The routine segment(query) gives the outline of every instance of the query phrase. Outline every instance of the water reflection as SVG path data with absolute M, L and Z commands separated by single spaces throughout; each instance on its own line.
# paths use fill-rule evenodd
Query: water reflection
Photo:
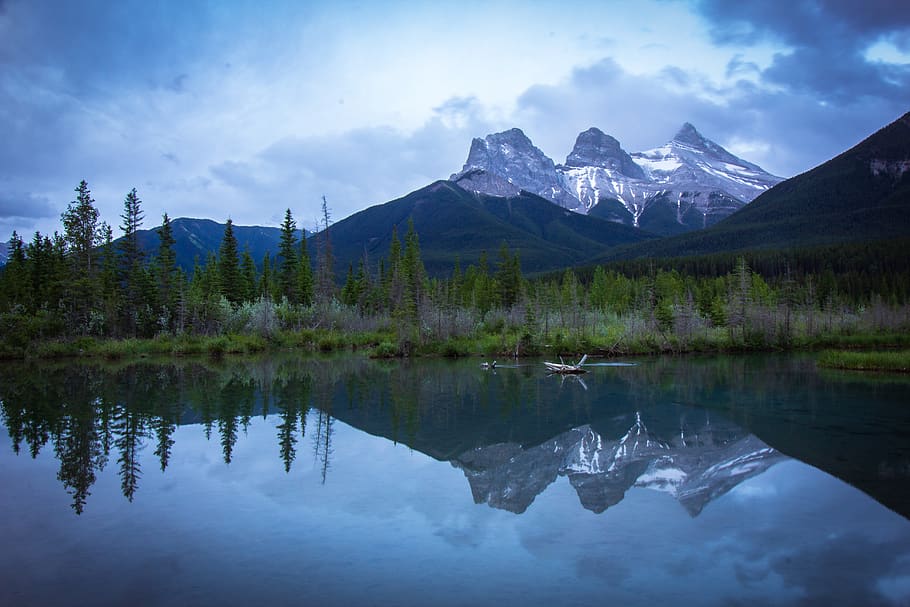
M 151 448 L 162 472 L 168 468 L 178 426 L 196 423 L 210 440 L 219 440 L 224 462 L 229 465 L 254 416 L 277 415 L 276 463 L 289 473 L 307 439 L 323 483 L 331 473 L 335 420 L 419 451 L 463 470 L 475 501 L 520 514 L 558 477 L 567 477 L 584 508 L 599 513 L 617 504 L 633 486 L 668 492 L 694 517 L 712 500 L 791 455 L 848 481 L 905 516 L 910 512 L 904 488 L 910 473 L 905 381 L 889 380 L 869 385 L 851 375 L 819 376 L 811 362 L 800 358 L 754 357 L 645 361 L 637 367 L 596 369 L 581 381 L 545 376 L 539 364 L 482 372 L 473 361 L 383 362 L 354 357 L 303 359 L 289 357 L 209 363 L 80 364 L 0 367 L 0 412 L 14 451 L 35 457 L 50 444 L 59 463 L 58 479 L 72 498 L 72 509 L 82 514 L 100 471 L 116 465 L 122 493 L 130 502 L 141 488 L 143 451 Z
M 649 431 L 639 411 L 635 413 L 634 422 L 627 432 L 617 439 L 606 438 L 587 425 L 565 432 L 542 444 L 526 449 L 515 443 L 498 444 L 477 448 L 460 456 L 452 464 L 462 469 L 470 483 L 475 501 L 518 513 L 524 512 L 538 495 L 559 476 L 566 476 L 586 509 L 599 513 L 619 503 L 632 486 L 667 492 L 677 499 L 693 517 L 699 514 L 708 502 L 724 494 L 741 482 L 766 470 L 786 457 L 729 422 L 711 420 L 709 414 L 697 423 L 693 420 L 701 412 L 687 411 L 679 419 L 679 432 L 672 437 L 660 438 Z

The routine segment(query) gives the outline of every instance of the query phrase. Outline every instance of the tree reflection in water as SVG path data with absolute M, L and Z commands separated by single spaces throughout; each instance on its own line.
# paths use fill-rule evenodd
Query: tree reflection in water
M 15 453 L 26 450 L 34 459 L 49 442 L 59 463 L 58 478 L 71 496 L 74 511 L 81 514 L 99 473 L 115 456 L 123 495 L 131 502 L 140 487 L 143 449 L 151 443 L 161 471 L 168 468 L 178 425 L 200 424 L 207 438 L 216 431 L 225 464 L 232 464 L 236 445 L 256 414 L 276 416 L 277 455 L 286 473 L 291 471 L 301 442 L 309 431 L 314 461 L 324 483 L 331 469 L 333 424 L 338 420 L 375 436 L 382 436 L 463 470 L 476 501 L 520 512 L 558 475 L 568 476 L 583 506 L 600 513 L 635 485 L 672 492 L 693 516 L 712 498 L 749 476 L 715 475 L 719 465 L 756 452 L 767 455 L 751 463 L 756 474 L 778 460 L 779 450 L 838 476 L 906 516 L 910 510 L 900 471 L 910 469 L 910 448 L 895 429 L 906 425 L 906 380 L 886 379 L 874 385 L 875 400 L 859 412 L 854 404 L 869 395 L 869 386 L 854 376 L 818 374 L 810 360 L 798 357 L 738 357 L 647 360 L 638 366 L 596 369 L 580 382 L 547 377 L 538 363 L 481 373 L 473 361 L 375 361 L 360 357 L 304 358 L 289 356 L 283 359 L 242 359 L 214 362 L 0 365 L 0 412 Z

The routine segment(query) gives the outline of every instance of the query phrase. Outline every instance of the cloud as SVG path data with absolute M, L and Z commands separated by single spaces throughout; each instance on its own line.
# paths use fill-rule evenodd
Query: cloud
M 853 47 L 865 44 L 877 38 L 906 32 L 910 26 L 910 4 L 893 0 L 868 0 L 860 3 L 853 0 L 788 0 L 783 7 L 784 2 L 728 2 L 724 0 L 702 0 L 696 3 L 697 11 L 709 21 L 711 35 L 717 42 L 752 44 L 763 38 L 773 38 L 793 46 L 822 46 L 828 44 Z
M 34 219 L 52 217 L 59 215 L 57 211 L 46 197 L 20 192 L 4 193 L 0 193 L 0 219 L 17 218 L 23 218 Z
M 885 63 L 868 59 L 865 52 L 875 44 L 884 40 L 906 49 L 910 34 L 910 4 L 891 0 L 874 0 L 860 3 L 847 0 L 797 0 L 787 3 L 786 10 L 770 2 L 728 2 L 721 0 L 704 0 L 696 5 L 709 24 L 709 31 L 714 40 L 723 45 L 756 44 L 764 39 L 781 42 L 787 48 L 775 53 L 771 65 L 760 73 L 765 83 L 796 93 L 813 95 L 821 102 L 849 105 L 869 98 L 890 99 L 910 107 L 910 64 Z
M 126 191 L 138 187 L 148 217 L 173 216 L 233 217 L 236 222 L 278 224 L 284 208 L 291 207 L 302 223 L 314 217 L 325 193 L 336 219 L 404 194 L 461 169 L 472 138 L 517 126 L 558 163 L 566 157 L 578 133 L 594 125 L 617 137 L 630 152 L 662 145 L 687 120 L 727 148 L 779 175 L 792 175 L 836 154 L 906 111 L 910 103 L 910 67 L 890 60 L 910 50 L 907 8 L 873 0 L 867 14 L 848 2 L 795 2 L 793 12 L 771 3 L 698 2 L 696 19 L 686 3 L 672 2 L 629 9 L 603 4 L 569 36 L 563 26 L 575 19 L 554 2 L 528 12 L 519 37 L 495 38 L 459 22 L 438 25 L 447 7 L 415 9 L 403 2 L 384 10 L 313 3 L 275 3 L 265 12 L 254 3 L 43 2 L 0 0 L 0 191 L 25 192 L 42 201 L 28 223 L 52 232 L 79 179 L 88 180 L 104 220 L 116 225 Z M 512 24 L 514 12 L 500 7 L 485 15 L 487 25 Z M 627 26 L 603 38 L 595 13 Z M 772 40 L 775 54 L 731 47 Z
M 226 161 L 210 167 L 210 173 L 218 182 L 232 189 L 237 198 L 253 201 L 258 207 L 269 209 L 277 215 L 289 206 L 302 226 L 310 227 L 318 216 L 322 195 L 326 196 L 333 217 L 340 219 L 366 207 L 392 200 L 439 179 L 444 179 L 461 168 L 468 151 L 471 138 L 494 127 L 484 116 L 484 108 L 472 97 L 460 97 L 447 100 L 435 109 L 433 117 L 412 133 L 385 126 L 357 128 L 340 134 L 313 136 L 290 136 L 279 139 L 243 161 Z
M 519 97 L 515 120 L 541 149 L 559 163 L 571 148 L 576 134 L 594 125 L 617 138 L 628 152 L 654 148 L 669 140 L 684 121 L 693 123 L 704 135 L 771 172 L 786 177 L 801 173 L 844 151 L 910 109 L 910 75 L 901 66 L 883 65 L 870 78 L 868 69 L 855 61 L 825 68 L 829 71 L 797 76 L 796 70 L 810 70 L 788 55 L 779 57 L 755 79 L 756 66 L 735 55 L 727 68 L 733 80 L 718 84 L 701 74 L 669 66 L 651 75 L 630 74 L 609 58 L 573 71 L 566 80 L 557 84 L 532 86 Z M 888 79 L 906 82 L 906 87 L 889 84 Z

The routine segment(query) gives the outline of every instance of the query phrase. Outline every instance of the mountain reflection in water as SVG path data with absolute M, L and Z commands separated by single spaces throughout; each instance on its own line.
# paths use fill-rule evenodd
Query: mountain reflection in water
M 620 439 L 608 440 L 587 425 L 567 431 L 540 445 L 525 449 L 514 443 L 478 447 L 456 459 L 453 464 L 463 469 L 470 483 L 475 501 L 517 513 L 524 512 L 533 501 L 558 475 L 567 476 L 585 509 L 600 513 L 621 501 L 627 490 L 634 486 L 664 491 L 674 496 L 692 516 L 699 514 L 708 502 L 725 493 L 741 482 L 764 471 L 786 457 L 729 422 L 707 421 L 697 429 L 681 425 L 679 435 L 665 441 L 652 435 L 643 422 L 640 413 L 635 413 L 635 424 Z
M 115 465 L 124 497 L 131 501 L 141 488 L 143 451 L 151 449 L 162 472 L 168 468 L 178 425 L 198 424 L 206 437 L 220 442 L 224 463 L 231 464 L 236 445 L 255 416 L 277 416 L 276 463 L 289 472 L 302 450 L 310 450 L 324 481 L 331 472 L 333 425 L 336 420 L 454 465 L 463 471 L 475 501 L 520 514 L 559 476 L 567 477 L 584 508 L 599 513 L 618 503 L 633 486 L 669 492 L 694 517 L 712 500 L 791 455 L 845 480 L 907 517 L 910 510 L 903 488 L 910 473 L 910 447 L 903 432 L 909 415 L 901 406 L 907 383 L 885 381 L 873 386 L 874 402 L 868 400 L 869 388 L 856 379 L 820 376 L 809 361 L 791 356 L 647 361 L 636 367 L 601 368 L 587 375 L 584 385 L 545 376 L 539 364 L 482 373 L 473 361 L 388 362 L 349 357 L 120 364 L 0 365 L 0 410 L 15 453 L 26 451 L 33 457 L 50 447 L 59 463 L 58 479 L 72 498 L 72 509 L 82 514 L 99 473 Z M 866 399 L 860 412 L 852 399 Z

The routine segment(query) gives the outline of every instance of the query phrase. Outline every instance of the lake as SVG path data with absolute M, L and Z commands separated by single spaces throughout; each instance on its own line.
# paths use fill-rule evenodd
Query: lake
M 656 604 L 667 601 L 688 605 L 910 605 L 910 382 L 907 377 L 818 371 L 811 356 L 780 355 L 635 359 L 592 366 L 579 378 L 547 375 L 539 359 L 483 370 L 478 360 L 376 361 L 356 356 L 282 357 L 216 361 L 0 364 L 0 605 L 525 605 Z

